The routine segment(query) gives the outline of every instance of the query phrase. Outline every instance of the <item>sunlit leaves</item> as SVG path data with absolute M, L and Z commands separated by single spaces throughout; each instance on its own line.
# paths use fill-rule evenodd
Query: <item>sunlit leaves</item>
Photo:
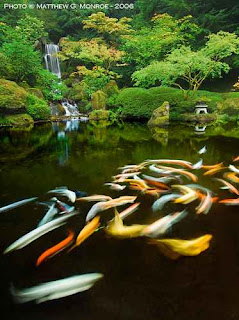
M 88 18 L 88 19 L 82 21 L 83 25 L 83 29 L 93 29 L 97 31 L 101 35 L 106 33 L 107 34 L 121 35 L 130 33 L 132 30 L 129 24 L 129 23 L 132 19 L 126 17 L 120 18 L 122 19 L 113 18 L 106 16 L 105 13 L 101 12 L 91 14 Z
M 230 68 L 228 64 L 223 59 L 232 55 L 233 54 L 238 53 L 239 45 L 238 38 L 236 35 L 221 31 L 219 33 L 210 35 L 206 45 L 201 49 L 197 51 L 193 51 L 189 46 L 181 46 L 180 48 L 173 50 L 163 61 L 156 61 L 144 68 L 134 73 L 132 77 L 136 84 L 137 85 L 146 86 L 155 85 L 157 81 L 160 81 L 161 85 L 172 86 L 177 86 L 183 89 L 185 88 L 183 84 L 187 83 L 187 89 L 195 91 L 198 89 L 206 78 L 210 77 L 214 78 L 221 77 L 223 72 L 225 73 L 229 72 Z

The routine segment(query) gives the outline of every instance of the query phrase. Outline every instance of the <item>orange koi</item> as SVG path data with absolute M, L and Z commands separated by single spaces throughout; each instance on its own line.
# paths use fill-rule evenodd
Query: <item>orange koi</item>
M 38 266 L 44 261 L 49 258 L 53 257 L 53 256 L 61 251 L 71 244 L 72 240 L 73 240 L 74 236 L 75 233 L 71 230 L 69 231 L 69 235 L 62 241 L 56 245 L 48 249 L 41 254 L 37 260 L 36 265 L 37 266 Z
M 68 251 L 69 252 L 74 249 L 74 248 L 78 246 L 84 241 L 91 235 L 92 235 L 99 226 L 100 224 L 99 219 L 100 221 L 100 216 L 97 216 L 93 219 L 87 224 L 85 226 L 81 231 L 77 237 L 76 242 Z
M 234 172 L 226 172 L 226 174 L 225 172 L 223 176 L 225 176 L 223 177 L 233 182 L 238 183 L 239 183 L 239 177 L 236 176 L 238 175 Z
M 211 169 L 205 172 L 204 175 L 212 175 L 226 168 L 227 167 L 217 167 L 212 169 Z
M 214 169 L 220 167 L 222 167 L 223 163 L 222 161 L 221 163 L 220 163 L 213 165 L 203 165 L 202 168 L 207 170 Z
M 218 202 L 221 203 L 229 205 L 239 205 L 239 198 L 235 199 L 224 199 Z

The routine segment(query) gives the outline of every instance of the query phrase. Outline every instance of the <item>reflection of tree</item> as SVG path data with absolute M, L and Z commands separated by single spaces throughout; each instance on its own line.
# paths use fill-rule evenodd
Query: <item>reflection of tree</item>
M 1 162 L 16 161 L 25 158 L 31 154 L 39 148 L 47 144 L 52 135 L 52 131 L 44 125 L 37 127 L 30 131 L 28 130 L 12 130 L 4 131 L 0 136 Z

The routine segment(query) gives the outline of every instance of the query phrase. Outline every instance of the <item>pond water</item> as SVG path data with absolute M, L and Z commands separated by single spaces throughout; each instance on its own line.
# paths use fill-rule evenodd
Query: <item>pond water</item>
M 198 215 L 192 210 L 184 220 L 173 226 L 166 237 L 188 239 L 211 233 L 213 238 L 209 249 L 197 257 L 182 257 L 175 261 L 169 260 L 143 238 L 120 240 L 107 236 L 102 229 L 95 233 L 80 246 L 68 254 L 64 251 L 35 268 L 36 259 L 43 251 L 62 240 L 66 235 L 66 226 L 50 232 L 23 249 L 1 257 L 1 311 L 12 319 L 98 319 L 157 320 L 239 319 L 239 216 L 238 207 L 227 207 L 221 204 L 214 204 L 208 215 Z M 143 124 L 123 124 L 116 126 L 82 123 L 76 120 L 72 122 L 37 125 L 29 132 L 14 131 L 0 131 L 1 168 L 0 183 L 1 188 L 0 207 L 18 200 L 38 195 L 42 201 L 49 199 L 46 192 L 56 187 L 66 186 L 70 189 L 84 191 L 89 194 L 106 194 L 114 197 L 127 194 L 126 191 L 118 192 L 109 190 L 103 184 L 111 181 L 111 177 L 118 172 L 117 168 L 126 164 L 137 164 L 146 159 L 184 159 L 195 163 L 202 156 L 205 164 L 214 164 L 223 161 L 227 164 L 232 163 L 232 157 L 239 154 L 239 128 L 233 125 L 210 127 L 187 127 L 177 126 L 151 131 Z M 10 285 L 20 288 L 33 286 L 37 284 L 89 272 L 99 272 L 104 274 L 104 278 L 88 291 L 69 297 L 38 305 L 31 303 L 20 305 L 14 304 L 9 293 Z M 33 203 L 1 214 L 0 225 L 1 251 L 21 236 L 34 228 L 45 213 L 45 207 Z M 148 196 L 140 199 L 142 204 L 139 210 L 124 222 L 129 225 L 135 223 L 149 224 L 158 219 L 158 214 L 151 212 L 152 197 Z M 198 170 L 199 183 L 229 198 L 227 190 L 219 190 L 217 182 L 210 177 L 206 177 Z M 69 222 L 77 234 L 84 225 L 84 220 L 90 204 L 80 207 L 80 214 Z M 113 211 L 109 210 L 101 215 L 103 224 L 113 216 Z M 172 206 L 166 206 L 163 214 L 170 213 L 176 209 Z M 196 151 L 207 146 L 207 153 L 201 156 Z

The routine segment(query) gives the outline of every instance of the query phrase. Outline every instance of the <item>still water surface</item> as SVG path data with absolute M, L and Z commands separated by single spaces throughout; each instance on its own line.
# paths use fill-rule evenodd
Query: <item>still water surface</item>
M 182 221 L 173 227 L 167 236 L 188 239 L 211 233 L 213 237 L 210 248 L 197 257 L 182 257 L 176 261 L 172 261 L 160 254 L 154 246 L 147 244 L 145 239 L 120 240 L 109 237 L 101 230 L 93 235 L 84 243 L 69 254 L 63 252 L 35 268 L 36 259 L 45 250 L 66 237 L 66 227 L 53 231 L 22 249 L 6 256 L 1 256 L 1 310 L 8 319 L 79 319 L 90 320 L 99 319 L 160 320 L 239 319 L 239 216 L 238 207 L 226 207 L 216 203 L 208 215 L 198 216 L 193 211 Z M 206 144 L 208 152 L 202 156 L 205 164 L 213 164 L 224 161 L 229 165 L 233 156 L 239 155 L 239 129 L 235 126 L 198 128 L 190 127 L 170 127 L 152 132 L 142 124 L 123 124 L 119 126 L 96 125 L 76 122 L 46 124 L 37 126 L 31 132 L 7 131 L 0 132 L 1 167 L 0 176 L 1 193 L 0 198 L 0 207 L 27 197 L 39 196 L 42 201 L 49 199 L 46 191 L 61 186 L 66 186 L 70 189 L 85 191 L 89 194 L 106 194 L 114 197 L 127 194 L 127 191 L 117 192 L 108 190 L 103 184 L 111 181 L 111 176 L 117 174 L 117 168 L 126 164 L 136 164 L 148 158 L 155 159 L 162 158 L 183 159 L 196 163 L 201 156 L 196 152 Z M 41 283 L 89 272 L 99 272 L 104 274 L 104 278 L 97 283 L 91 290 L 69 297 L 37 305 L 31 303 L 23 305 L 15 305 L 10 297 L 9 288 L 12 284 L 19 288 L 29 287 Z M 31 204 L 2 214 L 0 218 L 0 238 L 1 252 L 14 241 L 34 228 L 45 213 L 45 209 L 42 205 Z M 148 224 L 158 219 L 160 215 L 151 213 L 152 197 L 141 198 L 142 205 L 139 210 L 124 222 L 129 225 L 133 223 Z M 80 208 L 81 214 L 69 223 L 77 233 L 83 228 L 85 215 L 91 206 L 87 204 Z M 199 183 L 218 192 L 218 186 L 211 178 L 203 176 L 199 170 Z M 103 223 L 113 216 L 113 210 L 102 214 Z M 163 215 L 174 211 L 173 206 L 166 206 Z M 228 197 L 228 192 L 222 189 L 219 193 Z

